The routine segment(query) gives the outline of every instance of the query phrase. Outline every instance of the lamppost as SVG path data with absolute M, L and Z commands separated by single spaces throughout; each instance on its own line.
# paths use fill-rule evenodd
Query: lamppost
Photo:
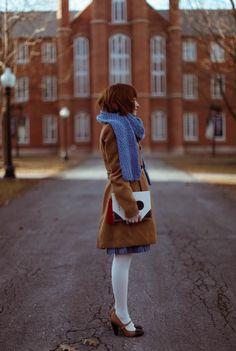
M 62 107 L 59 112 L 59 114 L 63 121 L 63 126 L 64 144 L 64 153 L 63 158 L 66 162 L 69 158 L 68 153 L 67 147 L 68 149 L 67 130 L 67 119 L 69 118 L 70 114 L 70 110 L 66 107 Z
M 14 74 L 12 73 L 10 68 L 6 68 L 4 72 L 1 76 L 1 83 L 3 87 L 5 89 L 6 103 L 6 107 L 4 119 L 4 148 L 5 148 L 4 152 L 5 160 L 4 158 L 5 169 L 5 173 L 4 178 L 15 178 L 14 167 L 12 163 L 12 155 L 11 134 L 11 117 L 10 106 L 11 90 L 15 85 L 16 78 Z

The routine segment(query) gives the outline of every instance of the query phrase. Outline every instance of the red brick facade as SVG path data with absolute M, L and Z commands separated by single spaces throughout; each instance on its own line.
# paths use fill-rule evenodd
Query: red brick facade
M 183 31 L 183 24 L 178 0 L 170 0 L 170 12 L 155 10 L 143 0 L 134 0 L 124 1 L 126 14 L 122 21 L 112 19 L 112 0 L 95 0 L 82 12 L 72 16 L 69 12 L 69 0 L 59 0 L 55 30 L 45 34 L 29 48 L 29 60 L 24 64 L 16 64 L 15 71 L 17 78 L 28 77 L 29 89 L 29 97 L 22 101 L 15 101 L 16 109 L 21 109 L 21 114 L 28 117 L 29 122 L 26 140 L 21 141 L 20 150 L 27 152 L 52 152 L 63 151 L 67 143 L 69 151 L 78 150 L 97 151 L 100 127 L 95 118 L 97 113 L 96 100 L 99 94 L 111 81 L 111 65 L 114 64 L 114 78 L 118 74 L 126 74 L 126 81 L 132 83 L 137 89 L 139 96 L 138 100 L 140 105 L 139 115 L 143 118 L 146 129 L 145 148 L 150 151 L 199 152 L 208 152 L 211 148 L 211 140 L 206 139 L 205 132 L 210 106 L 214 104 L 221 105 L 223 112 L 223 130 L 216 143 L 219 152 L 236 152 L 236 123 L 226 110 L 222 99 L 213 100 L 210 94 L 211 86 L 210 79 L 204 78 L 199 74 L 199 62 L 205 60 L 207 54 L 198 43 L 198 38 Z M 45 76 L 49 77 L 54 76 L 56 80 L 56 93 L 46 101 L 42 97 L 42 80 Z M 190 40 L 196 42 L 197 58 L 190 63 L 183 59 L 183 42 Z M 49 42 L 56 43 L 56 62 L 42 62 L 42 45 Z M 190 97 L 185 98 L 183 78 L 185 74 L 194 74 L 198 79 L 196 96 L 191 96 L 191 78 L 186 76 L 186 81 L 190 80 Z M 70 110 L 70 116 L 66 121 L 59 117 L 59 110 L 65 106 Z M 115 60 L 119 57 L 128 64 L 117 73 Z M 26 41 L 19 33 L 15 39 L 16 46 Z M 77 38 L 83 38 L 78 43 L 78 63 L 75 45 Z M 111 56 L 112 45 L 117 46 Z M 123 53 L 119 53 L 120 48 L 124 48 Z M 21 136 L 24 140 L 24 129 Z M 50 117 L 54 118 L 52 123 Z

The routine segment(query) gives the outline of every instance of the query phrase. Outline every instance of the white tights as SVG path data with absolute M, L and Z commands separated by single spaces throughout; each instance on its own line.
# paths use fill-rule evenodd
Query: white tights
M 132 254 L 123 254 L 117 255 L 115 254 L 113 259 L 112 268 L 112 284 L 113 292 L 115 300 L 115 307 L 116 313 L 118 317 L 124 324 L 128 323 L 131 319 L 129 315 L 128 308 L 127 300 L 128 294 L 128 286 L 129 270 L 132 257 Z M 131 331 L 135 330 L 134 324 L 130 323 L 126 328 L 127 330 Z

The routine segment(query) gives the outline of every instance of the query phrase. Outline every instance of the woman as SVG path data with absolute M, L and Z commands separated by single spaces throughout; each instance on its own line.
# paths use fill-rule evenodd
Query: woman
M 136 191 L 148 191 L 150 182 L 142 157 L 140 142 L 144 137 L 144 131 L 143 124 L 140 118 L 135 117 L 139 105 L 137 101 L 137 93 L 133 86 L 119 83 L 106 88 L 99 98 L 98 103 L 101 109 L 100 113 L 97 117 L 98 121 L 103 124 L 100 136 L 100 148 L 107 172 L 108 176 L 108 182 L 105 189 L 102 212 L 97 243 L 97 247 L 101 249 L 107 249 L 107 255 L 114 255 L 112 266 L 112 285 L 115 301 L 114 307 L 111 311 L 110 315 L 111 323 L 115 334 L 117 336 L 119 328 L 126 337 L 134 337 L 142 335 L 144 332 L 141 326 L 134 325 L 129 315 L 127 303 L 129 269 L 133 253 L 138 253 L 145 252 L 150 250 L 150 244 L 154 244 L 156 240 L 156 231 L 154 221 L 152 217 L 142 220 L 137 204 L 132 193 Z M 121 221 L 112 223 L 111 218 L 111 194 L 114 193 L 119 205 L 123 208 L 125 215 L 125 221 Z

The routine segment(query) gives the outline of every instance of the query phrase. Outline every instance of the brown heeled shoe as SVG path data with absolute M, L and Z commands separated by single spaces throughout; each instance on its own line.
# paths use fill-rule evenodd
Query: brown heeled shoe
M 111 312 L 111 324 L 115 335 L 118 335 L 119 329 L 120 329 L 124 336 L 129 337 L 137 337 L 143 335 L 144 333 L 143 329 L 137 329 L 134 331 L 130 331 L 126 329 L 126 325 L 127 326 L 132 322 L 131 319 L 128 323 L 124 324 L 123 324 L 117 316 L 114 310 L 112 314 Z
M 112 307 L 110 311 L 110 318 L 111 320 L 111 316 L 114 311 L 115 314 L 116 310 L 115 312 L 115 307 Z M 134 324 L 134 327 L 137 329 L 142 329 L 144 328 L 140 325 Z

